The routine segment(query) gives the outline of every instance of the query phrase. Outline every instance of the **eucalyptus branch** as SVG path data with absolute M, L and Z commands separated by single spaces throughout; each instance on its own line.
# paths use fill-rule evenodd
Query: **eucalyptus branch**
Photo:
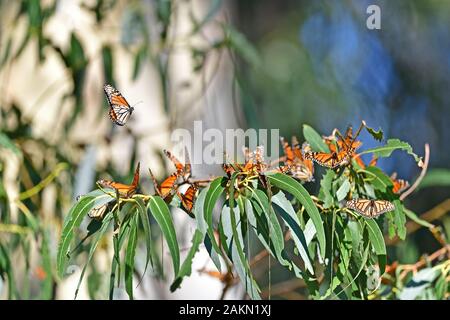
M 430 152 L 430 148 L 428 143 L 426 143 L 425 146 L 425 155 L 424 162 L 422 166 L 422 170 L 419 176 L 416 180 L 412 186 L 403 193 L 400 196 L 400 200 L 403 201 L 408 196 L 417 188 L 424 177 L 426 173 L 428 167 L 429 161 Z

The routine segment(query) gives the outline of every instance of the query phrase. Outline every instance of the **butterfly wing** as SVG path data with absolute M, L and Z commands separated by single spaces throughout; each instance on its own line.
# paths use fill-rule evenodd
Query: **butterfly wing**
M 100 220 L 102 219 L 107 209 L 108 205 L 108 203 L 106 203 L 104 204 L 93 208 L 88 214 L 89 217 L 93 219 Z
M 178 174 L 181 174 L 184 170 L 184 166 L 170 151 L 166 150 L 164 150 L 164 153 L 172 162 L 174 164 Z
M 96 182 L 101 186 L 105 188 L 111 188 L 117 191 L 118 192 L 120 197 L 128 198 L 132 196 L 136 192 L 137 186 L 129 185 L 124 184 L 104 179 L 100 180 Z
M 285 141 L 283 137 L 281 137 L 280 139 L 286 158 L 285 162 L 287 165 L 291 165 L 293 163 L 294 159 L 294 153 L 290 145 Z
M 178 196 L 180 197 L 183 207 L 190 213 L 192 210 L 194 205 L 196 192 L 197 192 L 197 187 L 191 184 L 184 194 L 182 194 L 178 192 Z
M 373 200 L 374 208 L 373 213 L 373 217 L 376 217 L 386 212 L 392 211 L 395 210 L 395 206 L 390 202 L 386 200 Z
M 155 193 L 159 195 L 160 197 L 161 195 L 161 191 L 156 179 L 150 168 L 149 169 L 149 173 L 154 187 Z
M 104 87 L 104 91 L 108 101 L 110 107 L 109 114 L 110 119 L 116 124 L 121 126 L 125 125 L 133 111 L 134 110 L 129 104 L 120 92 L 112 86 L 107 83 Z
M 165 198 L 165 197 L 169 195 L 174 188 L 175 186 L 175 184 L 178 178 L 178 174 L 177 173 L 173 173 L 162 182 L 160 188 L 161 197 Z
M 346 207 L 354 210 L 363 216 L 367 218 L 374 218 L 386 212 L 391 211 L 395 209 L 394 205 L 390 202 L 386 200 L 381 200 L 359 199 L 353 199 L 346 202 Z
M 306 159 L 315 161 L 317 163 L 322 166 L 333 169 L 342 164 L 346 158 L 344 153 L 342 152 L 338 154 L 334 153 L 328 153 L 318 152 L 310 151 L 312 152 L 307 152 L 305 153 L 305 157 Z

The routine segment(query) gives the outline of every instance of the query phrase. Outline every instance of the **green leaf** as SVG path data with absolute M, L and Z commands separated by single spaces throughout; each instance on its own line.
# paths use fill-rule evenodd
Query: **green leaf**
M 52 299 L 53 294 L 53 290 L 52 263 L 51 264 L 52 259 L 49 248 L 49 235 L 47 230 L 42 230 L 42 240 L 41 259 L 42 267 L 45 273 L 45 278 L 42 283 L 42 287 L 40 299 L 44 300 L 48 300 Z
M 138 51 L 135 56 L 134 61 L 133 73 L 132 77 L 133 81 L 135 81 L 139 75 L 145 63 L 148 53 L 148 49 L 147 45 L 143 45 Z
M 10 150 L 14 153 L 19 156 L 22 156 L 22 152 L 21 151 L 9 137 L 5 134 L 1 132 L 0 133 L 0 146 Z
M 366 130 L 371 134 L 373 138 L 381 142 L 383 138 L 383 130 L 382 132 L 381 126 L 376 132 L 374 129 L 367 126 L 365 126 Z
M 196 222 L 197 228 L 201 233 L 205 235 L 207 232 L 207 224 L 205 220 L 204 209 L 204 205 L 207 193 L 210 186 L 206 187 L 200 191 L 195 202 L 194 209 L 193 209 Z
M 325 233 L 322 218 L 314 203 L 306 189 L 302 185 L 292 178 L 288 176 L 277 173 L 272 175 L 267 175 L 267 177 L 270 181 L 271 184 L 293 195 L 305 208 L 310 217 L 313 221 L 314 225 L 316 229 L 318 242 L 319 242 L 320 254 L 323 258 L 325 256 L 326 242 L 325 237 Z
M 284 248 L 284 239 L 283 232 L 275 214 L 272 208 L 269 204 L 268 196 L 261 190 L 255 190 L 251 189 L 253 206 L 258 213 L 259 217 L 264 216 L 264 222 L 267 222 L 268 231 L 269 242 L 273 245 L 274 249 L 275 256 L 283 266 L 290 266 L 291 264 L 289 261 L 285 260 L 282 253 Z
M 194 234 L 191 242 L 192 244 L 186 257 L 177 275 L 176 276 L 174 281 L 170 287 L 170 289 L 172 292 L 179 288 L 184 277 L 190 276 L 192 271 L 192 261 L 195 255 L 199 250 L 199 245 L 203 242 L 204 236 L 201 231 L 197 229 Z
M 310 144 L 311 148 L 315 151 L 325 152 L 329 152 L 329 148 L 328 147 L 323 140 L 320 134 L 317 133 L 313 128 L 308 125 L 304 124 L 306 125 L 303 125 L 303 134 L 306 141 Z
M 180 259 L 180 253 L 175 231 L 171 216 L 170 211 L 166 203 L 161 198 L 153 195 L 150 199 L 148 204 L 151 212 L 160 227 L 162 231 L 170 251 L 172 258 L 173 266 L 175 275 L 179 273 Z
M 75 298 L 76 300 L 81 283 L 88 265 L 91 260 L 100 240 L 104 235 L 108 229 L 109 225 L 113 218 L 113 214 L 114 213 L 110 212 L 103 218 L 102 225 L 97 235 L 93 240 L 90 246 L 88 257 L 88 258 L 82 270 L 77 286 L 75 293 Z
M 235 50 L 237 54 L 254 67 L 257 67 L 261 65 L 261 59 L 259 54 L 257 50 L 252 43 L 248 41 L 244 34 L 235 29 L 228 24 L 223 25 L 224 31 L 226 35 L 226 44 L 231 48 Z
M 145 204 L 141 198 L 136 198 L 136 201 L 140 217 L 144 232 L 144 236 L 146 241 L 146 261 L 143 274 L 144 275 L 148 266 L 149 261 L 153 269 L 154 266 L 153 263 L 151 246 L 152 244 L 151 228 L 150 223 L 149 217 L 147 213 L 147 208 L 146 210 Z
M 61 237 L 59 244 L 57 255 L 57 270 L 60 277 L 62 277 L 64 274 L 66 264 L 69 258 L 68 256 L 70 249 L 70 244 L 73 238 L 74 230 L 79 227 L 83 219 L 92 208 L 96 207 L 109 202 L 113 200 L 109 195 L 103 194 L 97 197 L 88 196 L 88 195 L 82 197 L 72 208 L 69 212 L 65 219 L 63 226 Z
M 359 172 L 361 172 L 365 173 L 368 178 L 370 179 L 371 183 L 375 189 L 385 192 L 388 187 L 392 187 L 392 181 L 380 168 L 371 166 L 364 169 L 359 170 Z
M 105 80 L 106 83 L 114 83 L 114 79 L 113 74 L 114 74 L 113 67 L 114 66 L 113 61 L 112 50 L 110 46 L 103 46 L 102 51 L 103 64 L 103 68 Z
M 422 159 L 414 153 L 411 146 L 407 143 L 399 140 L 400 139 L 389 139 L 386 144 L 386 145 L 365 150 L 359 154 L 364 154 L 373 153 L 375 156 L 380 157 L 389 157 L 392 153 L 393 151 L 398 150 L 405 150 L 406 152 L 414 157 L 415 161 L 419 163 Z
M 351 186 L 350 182 L 348 178 L 347 177 L 339 188 L 336 193 L 337 199 L 338 201 L 342 201 L 347 195 L 350 190 Z
M 450 186 L 450 170 L 448 169 L 430 169 L 428 173 L 425 176 L 419 185 L 419 188 L 434 187 L 445 187 Z
M 134 264 L 137 242 L 137 234 L 138 216 L 136 215 L 131 221 L 131 226 L 125 257 L 125 283 L 126 291 L 130 299 L 133 300 L 133 284 Z
M 320 182 L 321 187 L 319 196 L 324 203 L 324 208 L 329 208 L 333 206 L 334 200 L 333 196 L 331 193 L 333 180 L 336 174 L 333 170 L 328 169 L 323 177 Z
M 375 220 L 371 219 L 364 219 L 365 222 L 368 229 L 370 243 L 371 243 L 378 257 L 380 271 L 380 275 L 384 273 L 386 264 L 386 248 L 383 235 L 378 225 Z
M 214 180 L 210 185 L 205 197 L 204 207 L 204 217 L 207 224 L 207 233 L 213 247 L 216 252 L 220 254 L 220 249 L 216 241 L 214 236 L 213 217 L 213 210 L 219 197 L 224 193 L 225 188 L 226 178 L 220 177 Z
M 7 279 L 8 287 L 8 295 L 7 295 L 9 300 L 13 299 L 17 294 L 16 293 L 15 280 L 13 272 L 13 267 L 11 263 L 10 255 L 7 249 L 2 243 L 0 240 L 0 275 L 2 280 Z
M 207 231 L 208 226 L 205 220 L 204 211 L 204 205 L 207 194 L 210 186 L 208 186 L 203 189 L 200 192 L 195 203 L 194 209 L 194 213 L 198 230 L 204 235 L 204 240 L 205 246 L 212 260 L 219 271 L 221 271 L 221 263 L 219 258 L 219 254 L 215 251 L 213 247 Z
M 279 206 L 284 211 L 280 215 L 283 219 L 291 232 L 292 237 L 297 248 L 300 256 L 304 262 L 306 269 L 312 274 L 314 274 L 314 270 L 308 253 L 308 245 L 304 234 L 300 227 L 300 223 L 297 216 L 295 211 L 290 203 L 282 191 L 280 191 L 275 195 L 271 198 L 273 203 Z
M 241 223 L 239 210 L 236 206 L 232 211 L 228 205 L 224 205 L 222 210 L 221 219 L 224 231 L 227 238 L 227 246 L 231 253 L 231 258 L 237 273 L 243 284 L 247 293 L 251 299 L 261 299 L 259 294 L 260 290 L 257 284 L 251 275 L 248 261 L 245 257 L 243 250 L 244 245 L 243 236 L 241 231 L 242 229 L 237 227 Z
M 399 201 L 398 199 L 393 201 L 393 203 L 395 208 L 394 213 L 394 219 L 398 237 L 402 240 L 404 240 L 406 236 L 406 232 L 407 232 L 405 224 L 406 224 L 406 217 L 404 212 L 404 208 L 400 200 Z
M 424 220 L 419 218 L 414 212 L 406 208 L 403 208 L 404 212 L 408 218 L 409 218 L 418 224 L 428 228 L 433 228 L 434 226 L 434 225 Z

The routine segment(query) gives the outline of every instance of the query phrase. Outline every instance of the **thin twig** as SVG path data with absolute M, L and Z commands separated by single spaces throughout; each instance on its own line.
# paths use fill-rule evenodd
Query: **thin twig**
M 426 143 L 425 146 L 425 157 L 424 162 L 422 166 L 422 170 L 419 176 L 412 186 L 408 189 L 402 194 L 401 194 L 399 199 L 402 201 L 408 196 L 417 188 L 424 177 L 426 173 L 428 167 L 430 152 L 430 148 L 428 143 Z
M 399 277 L 402 279 L 410 272 L 416 273 L 419 269 L 425 266 L 431 262 L 437 259 L 443 255 L 449 252 L 450 252 L 450 245 L 446 245 L 446 246 L 441 248 L 430 255 L 428 257 L 427 255 L 422 257 L 419 261 L 412 265 L 402 265 L 400 268 L 404 269 L 401 273 Z

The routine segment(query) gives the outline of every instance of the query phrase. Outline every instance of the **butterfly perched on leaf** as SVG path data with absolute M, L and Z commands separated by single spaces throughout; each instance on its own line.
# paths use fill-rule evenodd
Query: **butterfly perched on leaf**
M 109 112 L 109 116 L 112 122 L 120 126 L 124 126 L 128 120 L 134 110 L 134 109 L 127 101 L 121 93 L 111 85 L 105 84 L 103 88 L 110 108 Z
M 127 198 L 128 198 L 132 197 L 135 193 L 137 189 L 139 183 L 139 179 L 140 163 L 138 163 L 136 168 L 135 171 L 132 183 L 128 185 L 121 183 L 115 182 L 108 180 L 103 179 L 96 182 L 101 186 L 107 188 L 111 188 L 117 191 L 120 197 Z
M 348 164 L 353 157 L 355 150 L 360 147 L 362 143 L 356 139 L 360 132 L 362 127 L 362 124 L 356 135 L 353 137 L 353 131 L 351 126 L 349 126 L 344 137 L 342 137 L 340 133 L 337 142 L 335 138 L 335 134 L 339 132 L 335 129 L 331 137 L 325 137 L 324 140 L 328 147 L 331 152 L 326 152 L 304 151 L 304 157 L 307 159 L 312 160 L 322 166 L 333 169 L 344 165 Z
M 373 218 L 377 217 L 383 213 L 395 210 L 394 205 L 390 202 L 386 200 L 361 199 L 360 199 L 353 199 L 346 202 L 345 206 L 350 209 L 354 210 L 363 216 L 367 218 Z
M 184 180 L 182 181 L 187 181 L 191 176 L 192 167 L 190 161 L 187 149 L 185 149 L 185 164 L 181 163 L 170 151 L 166 150 L 164 150 L 164 154 L 171 160 L 174 165 L 176 169 L 176 174 Z
M 108 203 L 104 203 L 106 204 L 101 205 L 90 210 L 90 211 L 88 214 L 89 217 L 93 219 L 100 220 L 104 217 L 105 213 L 108 208 Z
M 191 184 L 188 188 L 184 193 L 177 191 L 177 194 L 181 201 L 182 205 L 188 213 L 192 212 L 192 210 L 194 206 L 196 194 L 198 190 L 197 186 L 195 184 Z
M 176 183 L 178 178 L 178 174 L 175 172 L 170 175 L 159 185 L 155 177 L 150 168 L 149 167 L 149 171 L 154 187 L 155 191 L 160 197 L 169 202 L 172 198 L 172 190 L 176 190 Z
M 313 174 L 314 170 L 313 162 L 311 160 L 304 158 L 302 150 L 296 137 L 294 135 L 292 138 L 292 147 L 282 136 L 280 139 L 285 155 L 286 159 L 284 161 L 285 166 L 281 167 L 281 172 L 287 173 L 296 179 L 309 182 L 314 180 Z M 304 144 L 303 148 L 305 149 L 308 147 Z
M 304 158 L 308 160 L 312 160 L 322 166 L 332 169 L 344 165 L 348 163 L 351 155 L 347 150 L 343 150 L 338 152 L 333 151 L 329 152 L 324 152 L 308 151 L 304 152 Z

